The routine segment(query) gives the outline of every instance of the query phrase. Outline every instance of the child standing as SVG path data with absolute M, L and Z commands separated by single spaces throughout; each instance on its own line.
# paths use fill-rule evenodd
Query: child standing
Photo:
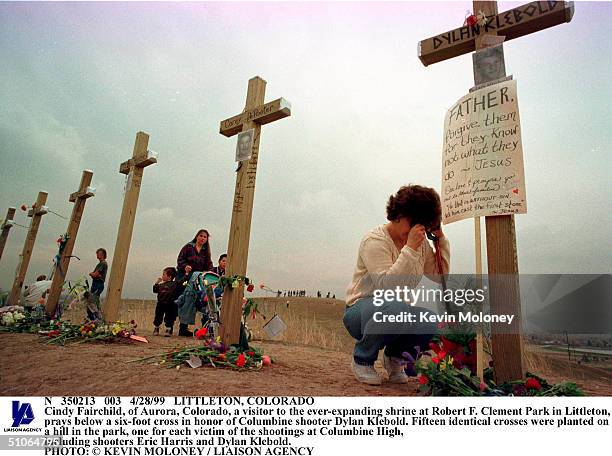
M 153 292 L 157 294 L 157 303 L 155 311 L 153 335 L 159 335 L 159 328 L 163 320 L 166 326 L 165 337 L 170 337 L 173 332 L 173 326 L 177 316 L 176 291 L 177 282 L 175 280 L 178 271 L 173 267 L 166 267 L 163 271 L 161 277 L 159 277 L 153 287 Z
M 100 296 L 104 289 L 104 284 L 108 268 L 106 260 L 107 256 L 107 251 L 103 248 L 96 249 L 96 256 L 99 262 L 94 269 L 94 271 L 88 274 L 92 279 L 92 284 L 90 290 L 90 295 L 87 304 L 87 318 L 93 321 L 101 318 L 100 311 Z

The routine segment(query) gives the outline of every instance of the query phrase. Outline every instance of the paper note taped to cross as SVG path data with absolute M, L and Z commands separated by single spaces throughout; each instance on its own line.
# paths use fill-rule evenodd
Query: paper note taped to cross
M 449 109 L 445 117 L 442 162 L 442 207 L 443 221 L 446 224 L 470 217 L 526 213 L 526 202 L 521 134 L 516 85 L 516 81 L 510 80 L 475 91 L 463 97 Z

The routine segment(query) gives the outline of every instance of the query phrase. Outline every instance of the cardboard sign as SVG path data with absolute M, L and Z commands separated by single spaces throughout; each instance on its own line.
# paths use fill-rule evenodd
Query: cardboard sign
M 449 109 L 445 117 L 442 162 L 442 208 L 443 222 L 447 224 L 470 217 L 526 213 L 526 202 L 521 134 L 516 81 L 510 80 L 475 91 L 463 97 Z

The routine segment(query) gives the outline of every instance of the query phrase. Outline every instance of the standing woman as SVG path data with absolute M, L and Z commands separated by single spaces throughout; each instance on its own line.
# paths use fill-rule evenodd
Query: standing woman
M 197 310 L 197 296 L 189 285 L 185 288 L 183 284 L 187 283 L 194 272 L 204 272 L 212 270 L 213 266 L 211 259 L 211 252 L 209 240 L 209 232 L 204 229 L 200 229 L 196 234 L 193 240 L 185 245 L 181 250 L 178 256 L 177 261 L 178 289 L 181 294 L 177 301 L 179 308 L 178 314 L 180 319 L 179 336 L 192 336 L 187 325 L 195 323 L 195 315 Z

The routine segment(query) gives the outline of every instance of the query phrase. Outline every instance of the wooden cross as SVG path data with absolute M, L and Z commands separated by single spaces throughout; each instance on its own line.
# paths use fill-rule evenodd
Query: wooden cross
M 61 292 L 68 270 L 70 260 L 87 199 L 95 195 L 90 186 L 92 181 L 93 171 L 89 170 L 83 170 L 79 188 L 76 192 L 71 194 L 68 201 L 74 203 L 73 209 L 66 233 L 68 237 L 60 258 L 53 275 L 51 287 L 46 302 L 46 313 L 51 316 L 54 315 L 60 298 Z
M 28 217 L 32 218 L 21 255 L 17 271 L 8 301 L 9 305 L 18 305 L 23 284 L 27 271 L 36 239 L 42 216 L 48 212 L 44 206 L 48 196 L 48 192 L 40 191 L 33 208 L 29 210 Z
M 9 233 L 13 225 L 14 215 L 17 208 L 11 207 L 7 210 L 7 214 L 4 221 L 1 226 L 0 243 L 0 260 L 3 253 L 4 248 L 6 244 Z
M 105 320 L 111 322 L 117 320 L 129 251 L 142 179 L 144 168 L 157 162 L 157 158 L 149 154 L 148 147 L 149 135 L 143 132 L 137 132 L 132 158 L 124 162 L 120 166 L 119 172 L 127 175 L 127 180 L 122 211 L 117 236 L 108 285 L 108 290 L 103 312 Z
M 262 125 L 291 115 L 291 108 L 289 103 L 282 98 L 264 104 L 266 82 L 257 76 L 249 80 L 245 109 L 242 113 L 221 122 L 220 127 L 220 133 L 228 137 L 244 132 L 254 128 L 254 136 L 252 148 L 252 155 L 246 164 L 238 167 L 237 174 L 228 247 L 228 257 L 227 276 L 246 275 L 251 224 L 261 128 Z M 241 282 L 238 288 L 227 287 L 224 291 L 220 332 L 224 344 L 228 346 L 239 342 L 243 292 L 244 286 Z
M 490 309 L 492 314 L 514 314 L 515 318 L 510 329 L 506 326 L 502 332 L 497 325 L 492 325 L 492 349 L 495 359 L 495 378 L 499 383 L 523 378 L 524 373 L 523 350 L 521 335 L 521 311 L 518 278 L 518 268 L 514 216 L 510 215 L 485 217 L 489 282 Z M 465 26 L 424 40 L 419 43 L 418 55 L 424 66 L 484 48 L 486 36 L 503 35 L 506 41 L 570 21 L 574 11 L 572 2 L 548 1 L 540 1 L 532 2 L 498 14 L 497 1 L 473 1 L 473 14 L 484 13 L 487 19 L 484 25 Z M 497 55 L 497 74 L 489 74 L 480 67 L 480 63 L 474 54 L 473 63 L 474 79 L 478 86 L 506 77 L 503 56 L 503 45 Z M 480 248 L 480 220 L 476 217 L 475 222 L 477 253 L 478 257 Z M 478 370 L 482 369 L 482 351 L 478 350 Z M 479 260 L 477 256 L 477 270 Z

